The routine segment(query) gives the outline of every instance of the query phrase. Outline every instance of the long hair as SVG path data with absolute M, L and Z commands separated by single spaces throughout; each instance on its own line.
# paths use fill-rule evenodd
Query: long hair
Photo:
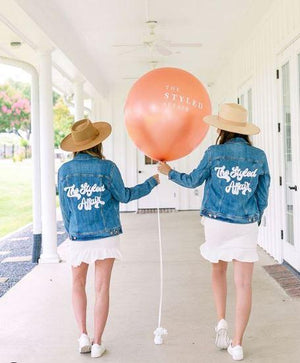
M 73 154 L 74 158 L 77 154 L 81 153 L 85 153 L 103 160 L 106 157 L 103 154 L 103 148 L 102 143 L 99 143 L 99 144 L 88 149 L 78 152 L 74 152 Z
M 223 144 L 234 138 L 238 137 L 242 138 L 250 145 L 252 145 L 252 143 L 248 135 L 245 135 L 233 132 L 222 130 L 220 130 L 220 132 L 217 138 L 216 143 L 217 144 Z

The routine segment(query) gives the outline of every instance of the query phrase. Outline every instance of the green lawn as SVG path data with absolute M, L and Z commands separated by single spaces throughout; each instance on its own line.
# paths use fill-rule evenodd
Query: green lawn
M 20 162 L 14 162 L 10 160 L 0 160 L 0 237 L 17 229 L 31 222 L 32 220 L 32 165 L 31 160 L 27 160 Z
M 32 164 L 31 160 L 25 160 L 21 162 L 14 162 L 11 160 L 0 160 L 0 238 L 9 233 L 13 232 L 31 222 L 32 222 Z M 56 160 L 56 171 L 61 164 L 59 160 Z M 59 206 L 58 196 L 56 199 L 56 206 Z

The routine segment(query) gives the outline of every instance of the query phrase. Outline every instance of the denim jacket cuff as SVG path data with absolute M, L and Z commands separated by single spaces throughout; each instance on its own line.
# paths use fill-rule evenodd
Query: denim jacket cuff
M 174 178 L 176 171 L 172 169 L 171 169 L 169 173 L 168 174 L 168 179 L 171 180 Z
M 147 179 L 147 181 L 150 185 L 151 188 L 155 188 L 153 187 L 157 186 L 158 183 L 157 183 L 156 179 L 152 176 L 151 178 Z

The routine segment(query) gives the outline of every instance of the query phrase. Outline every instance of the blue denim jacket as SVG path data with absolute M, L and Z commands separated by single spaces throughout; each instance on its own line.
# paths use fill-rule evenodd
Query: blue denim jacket
M 169 172 L 169 179 L 180 185 L 190 188 L 195 188 L 201 185 L 205 180 L 204 194 L 200 214 L 204 216 L 232 223 L 236 223 L 243 224 L 256 222 L 260 223 L 264 210 L 267 206 L 270 181 L 270 177 L 268 165 L 265 153 L 261 149 L 251 146 L 242 138 L 234 138 L 224 144 L 210 146 L 206 151 L 198 167 L 189 174 L 181 173 L 173 170 Z
M 67 162 L 60 167 L 58 174 L 58 186 L 61 209 L 65 227 L 71 240 L 86 240 L 103 238 L 122 233 L 119 212 L 119 202 L 125 203 L 142 197 L 150 193 L 157 184 L 156 180 L 152 177 L 148 179 L 143 183 L 131 188 L 125 188 L 120 172 L 118 168 L 112 161 L 106 160 L 102 160 L 84 153 L 78 153 L 71 161 Z

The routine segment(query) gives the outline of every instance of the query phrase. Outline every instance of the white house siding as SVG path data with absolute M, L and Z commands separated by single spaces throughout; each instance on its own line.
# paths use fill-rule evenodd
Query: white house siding
M 113 152 L 111 156 L 112 160 L 117 164 L 123 177 L 125 185 L 130 186 L 137 184 L 137 164 L 136 149 L 133 143 L 130 139 L 127 133 L 124 120 L 124 107 L 127 95 L 131 85 L 130 82 L 125 82 L 117 84 L 111 89 L 112 118 L 113 133 L 112 137 L 113 141 Z M 127 204 L 121 204 L 121 211 L 137 211 L 137 202 L 134 201 Z
M 221 71 L 212 89 L 214 107 L 216 111 L 219 104 L 225 101 L 236 102 L 239 90 L 245 82 L 250 82 L 252 86 L 253 122 L 259 125 L 262 131 L 260 135 L 254 137 L 254 143 L 265 150 L 267 154 L 272 178 L 270 193 L 269 206 L 265 214 L 265 225 L 261 229 L 259 243 L 265 250 L 277 260 L 282 262 L 282 241 L 280 237 L 280 231 L 283 227 L 284 213 L 283 187 L 279 187 L 279 177 L 282 173 L 281 166 L 281 137 L 277 130 L 277 123 L 281 122 L 280 99 L 278 92 L 278 80 L 276 80 L 276 70 L 278 66 L 278 54 L 300 36 L 300 0 L 279 0 L 274 2 L 263 20 L 253 29 L 253 33 L 243 41 L 239 48 L 232 56 L 229 62 Z M 299 82 L 296 80 L 291 78 L 291 82 Z

